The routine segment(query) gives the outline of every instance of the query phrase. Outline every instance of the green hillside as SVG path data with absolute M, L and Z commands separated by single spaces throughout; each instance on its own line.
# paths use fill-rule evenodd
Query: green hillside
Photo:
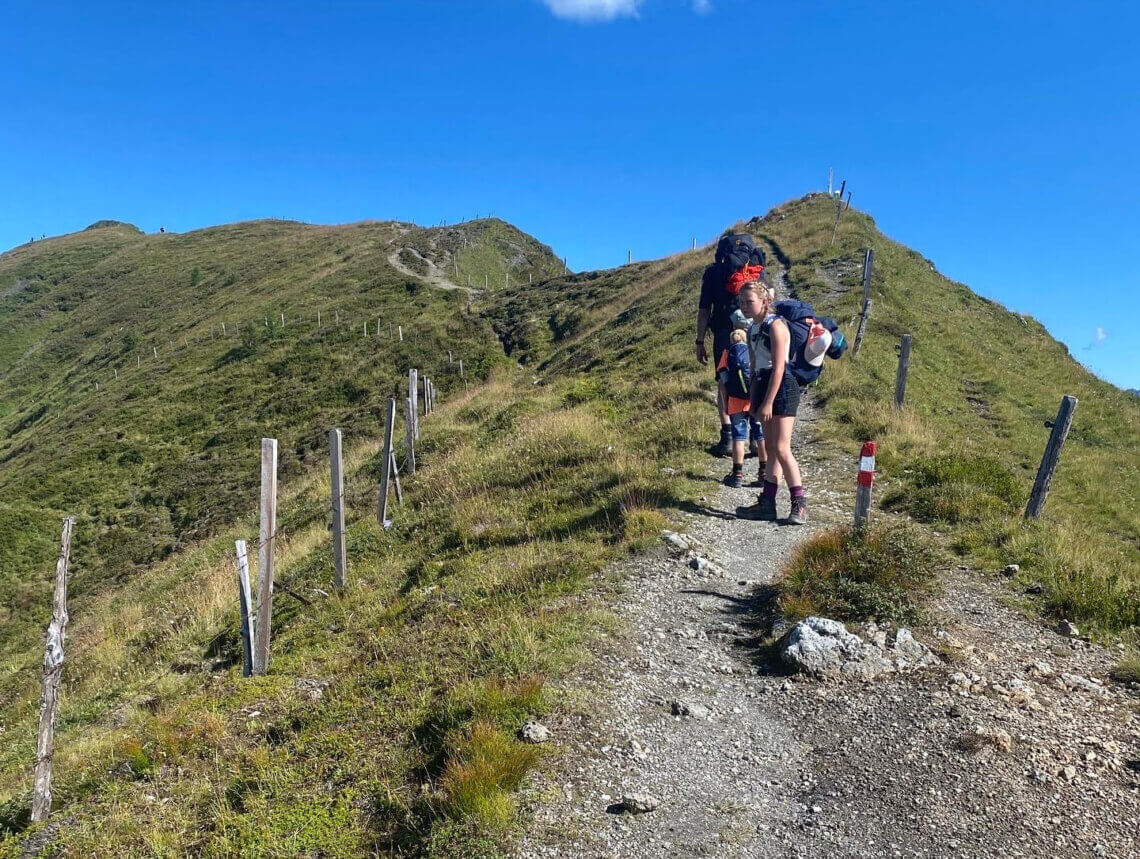
M 32 835 L 70 855 L 135 854 L 490 855 L 514 816 L 512 792 L 540 757 L 513 732 L 554 704 L 543 678 L 565 671 L 609 624 L 594 573 L 654 540 L 670 512 L 706 493 L 704 445 L 715 437 L 711 373 L 691 356 L 696 295 L 709 248 L 607 271 L 569 275 L 551 251 L 500 221 L 483 221 L 430 231 L 390 222 L 328 227 L 264 221 L 175 235 L 143 236 L 121 224 L 23 246 L 0 259 L 0 367 L 0 840 L 0 857 L 17 854 Z M 817 392 L 826 405 L 815 442 L 854 455 L 865 436 L 879 440 L 889 506 L 935 523 L 956 550 L 989 564 L 1019 562 L 1023 576 L 1046 584 L 1039 609 L 1089 622 L 1106 636 L 1137 622 L 1140 579 L 1138 402 L 1088 374 L 1039 326 L 941 277 L 925 259 L 878 233 L 870 217 L 849 210 L 832 244 L 833 201 L 815 194 L 741 225 L 767 244 L 774 274 L 853 331 L 863 248 L 875 248 L 874 311 L 860 360 L 830 363 Z M 280 578 L 307 601 L 276 597 L 272 670 L 266 678 L 241 679 L 232 540 L 256 534 L 257 439 L 268 434 L 281 439 Z M 46 830 L 27 823 L 41 650 L 59 515 L 79 513 L 66 681 L 56 752 L 56 819 Z M 376 527 L 374 510 L 381 403 L 403 385 L 409 365 L 435 377 L 446 402 L 424 422 L 421 463 L 391 532 Z M 329 594 L 326 429 L 347 428 L 350 576 L 346 595 Z M 1023 528 L 1017 516 L 1061 396 L 1082 400 L 1042 526 Z M 904 331 L 915 335 L 907 409 L 892 412 L 896 342 Z M 445 354 L 449 348 L 482 383 L 467 394 Z M 491 288 L 473 299 L 443 287 L 468 277 Z M 404 343 L 389 338 L 389 324 L 404 325 Z

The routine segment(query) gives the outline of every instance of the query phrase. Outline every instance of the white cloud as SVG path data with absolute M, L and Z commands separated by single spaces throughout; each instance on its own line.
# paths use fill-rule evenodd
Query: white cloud
M 554 15 L 561 18 L 583 21 L 610 21 L 620 17 L 636 17 L 643 0 L 541 0 Z
M 1107 339 L 1108 335 L 1104 328 L 1097 326 L 1096 331 L 1095 338 L 1097 343 L 1102 343 Z
M 692 5 L 693 10 L 695 13 L 703 15 L 708 14 L 712 11 L 712 4 L 711 0 L 693 0 Z

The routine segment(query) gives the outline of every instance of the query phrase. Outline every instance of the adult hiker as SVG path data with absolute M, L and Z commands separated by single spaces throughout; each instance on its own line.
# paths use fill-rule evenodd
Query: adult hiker
M 696 345 L 696 359 L 703 364 L 709 362 L 705 344 L 707 331 L 711 328 L 713 333 L 714 368 L 718 357 L 730 347 L 733 327 L 732 315 L 738 308 L 737 296 L 744 283 L 758 278 L 764 270 L 765 256 L 748 234 L 728 233 L 718 241 L 714 262 L 704 269 L 697 320 Z M 720 422 L 720 439 L 712 449 L 715 456 L 728 457 L 732 452 L 732 428 L 724 385 L 718 377 L 718 390 L 717 403 Z

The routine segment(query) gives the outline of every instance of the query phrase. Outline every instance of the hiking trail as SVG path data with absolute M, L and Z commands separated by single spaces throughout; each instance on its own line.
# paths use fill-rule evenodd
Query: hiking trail
M 1103 648 L 1047 630 L 1007 605 L 1008 595 L 977 571 L 949 570 L 930 625 L 914 629 L 917 637 L 945 656 L 940 665 L 872 681 L 809 681 L 774 670 L 762 645 L 769 584 L 794 547 L 822 527 L 850 522 L 856 463 L 817 454 L 811 440 L 816 410 L 806 401 L 796 425 L 796 449 L 808 489 L 811 523 L 807 528 L 735 519 L 735 507 L 755 501 L 756 488 L 730 489 L 718 483 L 729 460 L 710 463 L 707 505 L 684 514 L 695 552 L 713 562 L 699 570 L 665 548 L 622 563 L 607 576 L 624 582 L 614 608 L 623 629 L 599 642 L 592 661 L 563 683 L 564 705 L 546 724 L 552 730 L 551 757 L 523 795 L 530 823 L 511 848 L 518 857 L 1043 856 L 1137 856 L 1137 816 L 1140 811 L 1140 726 L 1134 701 L 1104 678 L 1114 659 Z M 1011 746 L 966 749 L 963 738 L 977 727 L 1006 731 Z M 632 792 L 659 800 L 657 809 L 637 815 L 623 811 L 620 802 Z M 582 599 L 607 603 L 604 587 Z M 756 460 L 748 459 L 745 479 L 755 476 Z M 779 515 L 787 513 L 786 489 L 781 490 Z
M 474 288 L 457 284 L 450 280 L 446 275 L 433 261 L 415 249 L 407 246 L 402 246 L 388 254 L 387 260 L 392 267 L 407 277 L 423 281 L 431 285 L 447 291 L 460 291 L 465 293 L 470 297 L 477 296 L 480 291 Z M 424 264 L 426 270 L 422 273 L 414 271 L 400 260 L 400 255 L 403 251 L 411 254 Z

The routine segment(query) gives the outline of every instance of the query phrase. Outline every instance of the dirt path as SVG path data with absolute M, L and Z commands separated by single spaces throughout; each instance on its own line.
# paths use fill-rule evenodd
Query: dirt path
M 478 296 L 480 290 L 457 284 L 450 280 L 443 271 L 432 261 L 413 248 L 407 247 L 400 247 L 388 255 L 387 260 L 396 270 L 408 277 L 421 280 L 439 288 L 449 291 L 460 291 L 465 293 L 470 297 Z M 400 259 L 400 254 L 405 251 L 416 257 L 424 264 L 426 271 L 422 273 L 417 272 L 405 265 Z
M 1002 589 L 976 572 L 948 573 L 946 592 L 936 608 L 938 624 L 915 633 L 954 661 L 921 672 L 874 682 L 813 683 L 773 673 L 757 646 L 761 591 L 798 541 L 814 528 L 847 520 L 852 467 L 801 455 L 811 502 L 812 528 L 740 521 L 731 515 L 737 505 L 752 502 L 755 489 L 732 490 L 716 485 L 724 462 L 713 463 L 706 510 L 688 515 L 688 534 L 717 566 L 701 572 L 664 550 L 628 562 L 620 572 L 627 587 L 615 609 L 625 629 L 605 642 L 595 661 L 565 686 L 570 705 L 552 722 L 554 757 L 524 798 L 534 820 L 514 847 L 515 855 L 528 857 L 1041 856 L 1138 856 L 1140 732 L 1135 693 L 1100 684 L 1112 660 L 1102 649 L 1043 629 L 1003 603 Z M 961 737 L 974 727 L 1000 728 L 1010 736 L 1011 749 L 965 750 Z M 622 814 L 617 803 L 631 791 L 659 798 L 660 808 L 643 815 Z M 799 429 L 810 438 L 813 416 L 809 408 Z

